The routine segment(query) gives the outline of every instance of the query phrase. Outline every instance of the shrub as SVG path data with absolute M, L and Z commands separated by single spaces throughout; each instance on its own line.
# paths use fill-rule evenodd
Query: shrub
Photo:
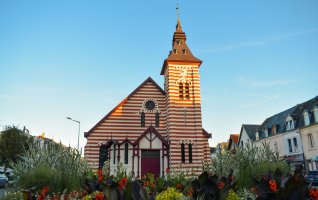
M 52 143 L 46 148 L 42 148 L 36 145 L 31 145 L 28 150 L 21 158 L 17 163 L 12 164 L 19 186 L 23 188 L 38 186 L 39 187 L 45 186 L 52 185 L 50 191 L 55 192 L 61 192 L 65 190 L 70 191 L 80 189 L 84 181 L 85 176 L 84 178 L 83 174 L 90 170 L 86 162 L 81 158 L 81 154 L 75 149 L 65 147 Z

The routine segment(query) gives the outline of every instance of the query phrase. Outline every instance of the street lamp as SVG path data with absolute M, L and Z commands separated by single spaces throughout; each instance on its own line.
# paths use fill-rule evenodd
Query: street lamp
M 79 124 L 78 135 L 78 141 L 77 148 L 79 152 L 79 144 L 80 130 L 80 121 L 75 120 L 70 117 L 68 117 L 66 118 L 72 121 L 77 122 Z

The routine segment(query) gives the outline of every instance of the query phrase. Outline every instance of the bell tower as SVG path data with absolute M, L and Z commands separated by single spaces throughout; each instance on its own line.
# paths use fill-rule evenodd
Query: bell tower
M 161 72 L 164 77 L 164 89 L 166 93 L 167 123 L 167 138 L 170 144 L 170 161 L 169 166 L 176 169 L 183 169 L 192 170 L 197 173 L 200 173 L 202 161 L 203 161 L 209 158 L 209 148 L 208 141 L 209 135 L 202 128 L 201 106 L 200 83 L 200 78 L 199 69 L 202 63 L 202 61 L 194 56 L 193 55 L 186 43 L 186 35 L 182 30 L 180 18 L 178 16 L 176 30 L 174 33 L 172 41 L 172 49 L 167 57 L 164 61 Z

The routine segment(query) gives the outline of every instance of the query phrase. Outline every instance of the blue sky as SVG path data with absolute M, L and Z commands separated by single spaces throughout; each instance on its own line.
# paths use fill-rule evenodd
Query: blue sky
M 22 128 L 26 126 L 34 136 L 45 132 L 47 136 L 75 147 L 77 143 L 77 124 L 66 119 L 69 116 L 81 122 L 81 132 L 87 131 L 133 90 L 149 76 L 162 86 L 163 78 L 160 74 L 161 67 L 171 48 L 171 41 L 176 22 L 176 1 L 100 1 L 68 0 L 42 1 L 2 0 L 0 7 L 0 125 L 16 125 Z M 241 124 L 259 124 L 272 115 L 318 95 L 317 79 L 318 59 L 318 0 L 278 0 L 257 1 L 253 0 L 231 1 L 183 1 L 179 0 L 182 27 L 187 35 L 187 43 L 195 56 L 204 61 L 200 68 L 201 82 L 203 125 L 205 129 L 213 134 L 212 145 L 222 141 L 226 141 L 231 133 L 239 133 Z M 83 136 L 80 141 L 82 147 L 86 140 Z

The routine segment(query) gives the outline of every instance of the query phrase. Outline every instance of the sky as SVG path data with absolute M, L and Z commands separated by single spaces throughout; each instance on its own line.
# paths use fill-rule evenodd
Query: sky
M 65 118 L 70 117 L 80 122 L 80 146 L 84 147 L 86 140 L 83 135 L 149 76 L 163 87 L 163 78 L 160 73 L 163 62 L 171 49 L 171 42 L 176 23 L 176 4 L 179 3 L 182 28 L 187 36 L 187 43 L 193 54 L 204 62 L 200 68 L 203 127 L 212 135 L 210 146 L 229 139 L 229 134 L 239 133 L 242 124 L 261 124 L 266 118 L 312 98 L 318 95 L 317 77 L 318 65 L 318 1 L 314 0 L 252 0 L 230 1 L 205 0 L 199 1 L 144 0 L 132 1 L 72 0 L 37 1 L 33 0 L 0 0 L 0 130 L 7 125 L 14 125 L 20 128 L 26 127 L 32 135 L 39 135 L 44 132 L 45 136 L 61 142 L 66 145 L 77 146 L 78 124 Z

